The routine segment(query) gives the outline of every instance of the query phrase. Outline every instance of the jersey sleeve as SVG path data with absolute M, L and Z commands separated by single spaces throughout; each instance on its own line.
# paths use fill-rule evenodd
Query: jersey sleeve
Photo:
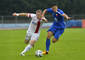
M 62 15 L 65 13 L 60 9 L 58 9 L 58 12 Z
M 35 14 L 29 13 L 28 12 L 27 17 L 33 18 L 33 17 L 37 15 Z
M 53 13 L 52 8 L 47 8 L 47 12 L 52 13 L 52 11 Z

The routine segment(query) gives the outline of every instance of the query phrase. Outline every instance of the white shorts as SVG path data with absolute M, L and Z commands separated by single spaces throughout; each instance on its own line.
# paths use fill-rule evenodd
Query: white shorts
M 36 42 L 39 38 L 40 33 L 37 33 L 27 32 L 25 39 L 26 40 L 36 40 Z

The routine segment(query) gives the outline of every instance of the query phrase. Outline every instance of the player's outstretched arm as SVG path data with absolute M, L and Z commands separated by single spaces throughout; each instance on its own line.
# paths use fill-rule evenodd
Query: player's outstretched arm
M 63 16 L 68 20 L 72 18 L 70 17 L 66 14 L 65 13 L 61 16 Z
M 27 16 L 29 14 L 27 13 L 14 13 L 11 15 L 16 16 Z
M 42 14 L 43 17 L 47 11 L 47 9 L 45 9 Z

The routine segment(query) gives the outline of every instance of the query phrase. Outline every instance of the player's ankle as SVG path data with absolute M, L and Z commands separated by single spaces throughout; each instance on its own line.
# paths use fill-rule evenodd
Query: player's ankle
M 48 54 L 48 51 L 46 51 L 46 54 Z

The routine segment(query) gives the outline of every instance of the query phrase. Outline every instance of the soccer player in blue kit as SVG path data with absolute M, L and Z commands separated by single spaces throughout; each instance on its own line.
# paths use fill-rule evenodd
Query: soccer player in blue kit
M 52 8 L 48 8 L 44 10 L 42 15 L 44 16 L 46 12 L 51 13 L 54 19 L 54 21 L 51 27 L 49 28 L 46 41 L 46 51 L 43 52 L 43 54 L 48 54 L 50 46 L 50 39 L 53 35 L 54 37 L 52 40 L 53 44 L 54 43 L 59 40 L 59 38 L 64 32 L 65 27 L 64 18 L 69 19 L 71 18 L 66 14 L 60 9 L 59 9 L 57 5 L 53 5 L 55 6 L 52 6 Z

